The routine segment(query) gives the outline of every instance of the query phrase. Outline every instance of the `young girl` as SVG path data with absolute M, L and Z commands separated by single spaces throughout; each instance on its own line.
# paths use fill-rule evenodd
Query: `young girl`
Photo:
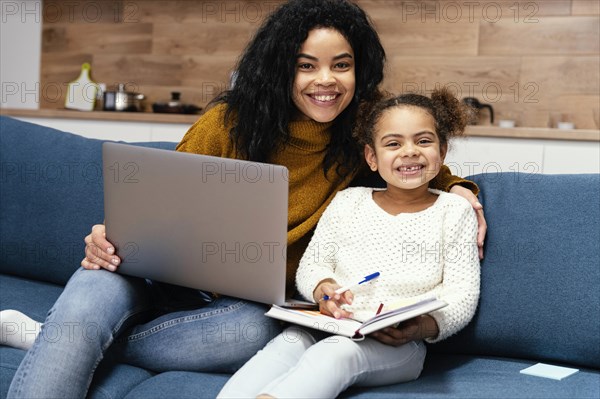
M 362 187 L 350 188 L 338 193 L 321 218 L 309 246 L 302 259 L 296 275 L 297 288 L 305 298 L 319 303 L 321 312 L 336 317 L 353 317 L 361 321 L 374 316 L 381 303 L 389 310 L 400 300 L 436 295 L 448 303 L 447 307 L 404 323 L 397 328 L 386 328 L 359 342 L 340 336 L 325 337 L 323 332 L 292 326 L 278 336 L 233 376 L 220 393 L 220 397 L 243 397 L 254 396 L 318 398 L 334 397 L 351 385 L 372 386 L 397 383 L 416 379 L 422 370 L 426 349 L 423 340 L 433 343 L 444 339 L 462 329 L 474 316 L 479 296 L 479 262 L 476 243 L 477 223 L 474 210 L 464 198 L 428 188 L 428 184 L 439 172 L 447 150 L 447 139 L 462 133 L 467 121 L 461 105 L 447 90 L 437 90 L 429 98 L 415 94 L 404 95 L 379 103 L 368 118 L 360 138 L 364 145 L 365 157 L 371 170 L 378 172 L 388 185 L 382 190 Z M 334 290 L 377 271 L 381 273 L 378 279 L 340 295 Z M 326 294 L 332 299 L 322 300 Z
M 215 100 L 212 107 L 189 130 L 176 149 L 181 151 L 280 164 L 289 168 L 289 204 L 287 270 L 289 287 L 293 288 L 297 266 L 320 216 L 337 192 L 347 187 L 363 166 L 360 148 L 351 135 L 360 106 L 371 103 L 379 97 L 379 86 L 383 78 L 385 54 L 375 30 L 362 8 L 343 0 L 294 0 L 284 4 L 270 15 L 248 45 L 238 62 L 235 86 Z M 85 257 L 46 318 L 45 326 L 61 326 L 65 332 L 75 323 L 82 328 L 93 324 L 102 333 L 92 342 L 82 333 L 52 341 L 44 339 L 44 327 L 18 369 L 9 390 L 8 397 L 85 397 L 96 368 L 109 350 L 117 360 L 158 372 L 170 370 L 233 372 L 281 331 L 277 322 L 265 317 L 265 305 L 129 277 L 115 273 L 121 260 L 106 236 L 105 226 L 99 224 L 85 238 Z M 474 193 L 456 184 L 466 185 L 476 191 L 474 184 L 453 176 L 446 167 L 433 184 L 437 189 L 461 191 L 477 207 Z M 248 323 L 262 327 L 257 335 L 249 337 L 239 331 Z M 28 325 L 24 331 L 31 331 L 36 327 Z M 48 367 L 62 365 L 48 373 Z M 0 316 L 2 323 L 11 319 Z M 20 319 L 19 326 L 28 322 Z

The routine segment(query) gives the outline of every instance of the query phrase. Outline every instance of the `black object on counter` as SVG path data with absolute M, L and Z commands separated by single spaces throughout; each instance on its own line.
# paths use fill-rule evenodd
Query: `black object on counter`
M 483 108 L 488 108 L 490 112 L 490 120 L 492 125 L 494 122 L 494 112 L 492 106 L 488 104 L 481 103 L 477 98 L 473 97 L 466 97 L 462 99 L 463 103 L 464 103 L 470 106 L 477 111 L 478 111 Z M 471 123 L 473 124 L 477 124 L 477 119 Z
M 199 112 L 202 108 L 192 104 L 183 104 L 180 100 L 181 96 L 181 92 L 171 92 L 171 100 L 167 102 L 157 102 L 152 105 L 153 112 L 158 113 L 166 113 L 189 114 L 194 114 Z

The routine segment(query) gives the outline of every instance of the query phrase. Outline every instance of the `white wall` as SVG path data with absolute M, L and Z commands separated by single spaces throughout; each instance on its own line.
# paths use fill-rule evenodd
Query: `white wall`
M 18 1 L 0 0 L 0 107 L 5 108 L 32 109 L 39 109 L 41 49 L 42 15 L 42 4 L 41 0 Z

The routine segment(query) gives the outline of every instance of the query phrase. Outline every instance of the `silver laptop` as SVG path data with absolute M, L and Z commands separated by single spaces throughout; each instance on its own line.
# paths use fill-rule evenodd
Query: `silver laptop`
M 107 239 L 115 245 L 122 262 L 118 270 L 121 273 L 270 304 L 285 304 L 288 191 L 288 171 L 282 166 L 207 156 L 107 142 L 103 145 L 104 201 Z

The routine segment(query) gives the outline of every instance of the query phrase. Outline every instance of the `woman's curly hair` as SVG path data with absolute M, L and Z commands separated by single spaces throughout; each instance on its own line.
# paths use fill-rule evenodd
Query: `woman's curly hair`
M 237 63 L 234 87 L 220 94 L 212 103 L 226 103 L 225 123 L 232 127 L 230 135 L 241 155 L 252 161 L 268 161 L 269 156 L 288 142 L 290 137 L 288 126 L 297 111 L 292 98 L 298 51 L 312 29 L 319 28 L 332 28 L 340 32 L 352 47 L 355 57 L 355 94 L 349 106 L 334 120 L 331 130 L 331 138 L 323 164 L 325 174 L 335 165 L 338 176 L 344 176 L 357 170 L 362 160 L 361 151 L 352 135 L 359 105 L 365 102 L 373 102 L 379 98 L 379 85 L 383 79 L 385 53 L 378 36 L 369 18 L 361 8 L 347 0 L 292 0 L 277 8 L 264 22 L 246 48 Z
M 433 90 L 431 98 L 417 94 L 405 94 L 390 98 L 385 98 L 370 108 L 369 112 L 362 120 L 355 130 L 355 135 L 358 142 L 362 145 L 369 145 L 373 148 L 373 142 L 377 128 L 377 124 L 386 110 L 395 107 L 417 107 L 425 110 L 432 116 L 435 122 L 436 133 L 439 138 L 441 146 L 446 146 L 451 138 L 463 135 L 465 127 L 472 116 L 472 109 L 467 105 L 459 101 L 449 89 L 445 88 Z

